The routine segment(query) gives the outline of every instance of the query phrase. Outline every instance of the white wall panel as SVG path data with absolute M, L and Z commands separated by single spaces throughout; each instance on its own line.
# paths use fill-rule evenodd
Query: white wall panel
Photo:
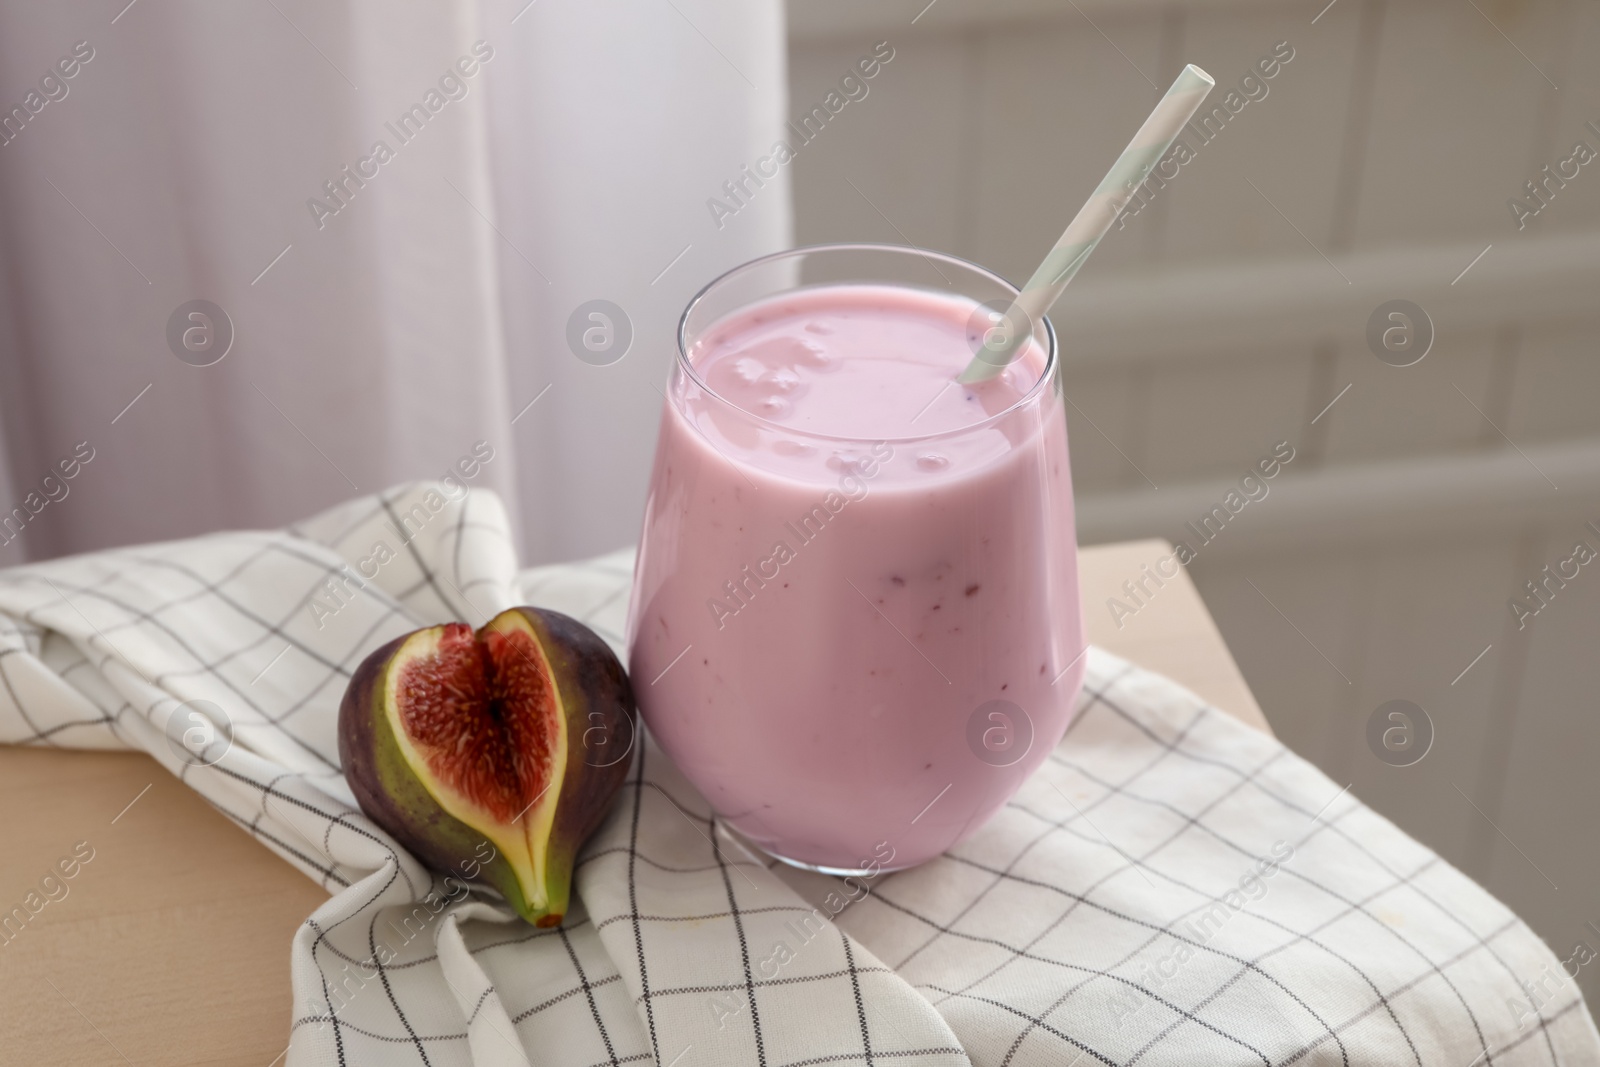
M 1600 323 L 1530 324 L 1523 336 L 1516 377 L 1511 393 L 1506 433 L 1519 442 L 1563 439 L 1600 434 Z
M 1360 630 L 1370 611 L 1371 583 L 1363 581 L 1365 559 L 1354 553 L 1285 551 L 1248 560 L 1210 557 L 1204 548 L 1190 572 L 1276 733 L 1295 751 L 1317 763 L 1343 784 L 1351 780 L 1347 725 L 1359 711 L 1359 694 L 1338 672 L 1359 678 L 1364 645 Z M 1303 637 L 1278 614 L 1279 609 L 1305 633 Z M 1274 499 L 1269 495 L 1260 506 L 1270 508 Z M 1238 521 L 1250 522 L 1249 508 Z
M 1102 369 L 1075 373 L 1069 371 L 1066 380 L 1067 409 L 1074 488 L 1077 494 L 1145 484 L 1138 472 L 1143 445 L 1142 421 L 1135 410 L 1137 391 L 1136 374 L 1130 370 Z
M 1275 7 L 1190 13 L 1185 20 L 1182 55 L 1210 72 L 1218 83 L 1205 108 L 1220 106 L 1224 94 L 1280 41 L 1287 41 L 1295 57 L 1264 84 L 1268 95 L 1245 106 L 1160 195 L 1169 197 L 1165 258 L 1187 262 L 1269 254 L 1300 256 L 1314 254 L 1306 239 L 1327 252 L 1356 41 L 1355 20 L 1326 18 L 1311 27 L 1310 16 L 1297 8 Z M 1336 272 L 1328 270 L 1327 284 L 1344 285 Z M 1135 216 L 1129 228 L 1145 221 Z
M 872 240 L 899 244 L 908 242 L 958 254 L 957 235 L 964 211 L 961 167 L 951 164 L 971 138 L 966 71 L 973 45 L 950 35 L 891 35 L 832 41 L 796 52 L 792 64 L 789 114 L 794 120 L 810 112 L 879 41 L 888 40 L 895 56 L 869 81 L 865 98 L 847 103 L 799 153 L 794 162 L 796 215 L 808 221 L 797 235 L 801 243 Z
M 1547 158 L 1536 161 L 1541 165 L 1570 156 L 1574 143 L 1580 140 L 1600 152 L 1600 134 L 1587 124 L 1591 122 L 1600 127 L 1600 64 L 1594 60 L 1600 53 L 1600 6 L 1592 3 L 1572 4 L 1572 25 L 1564 70 L 1555 77 L 1560 89 Z M 1574 227 L 1600 227 L 1600 160 L 1580 168 L 1579 176 L 1560 191 L 1549 207 L 1528 223 L 1527 233 L 1553 232 Z
M 1304 440 L 1304 405 L 1310 373 L 1310 349 L 1274 349 L 1246 354 L 1221 355 L 1188 365 L 1168 367 L 1152 379 L 1149 400 L 1149 437 L 1147 474 L 1159 485 L 1175 480 L 1203 477 L 1238 477 L 1246 472 L 1278 442 Z
M 1515 576 L 1517 554 L 1502 543 L 1458 542 L 1442 530 L 1438 536 L 1376 552 L 1370 564 L 1371 608 L 1362 636 L 1366 648 L 1356 686 L 1361 698 L 1355 717 L 1345 724 L 1342 741 L 1352 755 L 1348 764 L 1357 794 L 1431 844 L 1453 862 L 1460 863 L 1477 815 L 1453 783 L 1471 793 L 1481 762 L 1495 690 L 1489 680 L 1500 662 L 1492 648 L 1458 683 L 1451 684 L 1485 647 L 1500 640 L 1505 613 L 1504 602 Z M 1384 701 L 1406 699 L 1422 707 L 1433 724 L 1434 745 L 1421 762 L 1407 767 L 1390 767 L 1372 753 L 1365 733 L 1368 718 Z
M 1593 763 L 1600 750 L 1600 722 L 1596 694 L 1600 694 L 1600 658 L 1595 657 L 1596 620 L 1600 618 L 1600 560 L 1585 567 L 1518 636 L 1528 644 L 1514 727 L 1506 755 L 1503 797 L 1475 797 L 1499 827 L 1499 832 L 1480 819 L 1479 831 L 1490 846 L 1492 859 L 1487 870 L 1469 870 L 1510 906 L 1527 916 L 1564 959 L 1578 938 L 1595 947 L 1596 938 L 1585 922 L 1595 920 L 1594 887 L 1600 879 L 1600 851 L 1596 847 L 1593 818 L 1600 805 L 1600 779 Z M 1568 555 L 1580 533 L 1570 525 L 1558 525 L 1550 529 L 1537 565 Z M 1591 1004 L 1600 993 L 1600 980 L 1589 967 L 1580 976 Z M 1590 546 L 1600 550 L 1600 537 L 1585 535 Z
M 1054 22 L 1002 27 L 982 34 L 980 121 L 973 143 L 948 146 L 953 152 L 972 151 L 980 162 L 976 178 L 972 255 L 1017 282 L 1025 281 L 1081 205 L 1088 198 L 1152 106 L 1157 93 L 1138 71 L 1154 76 L 1159 50 L 1159 21 L 1153 18 L 1126 18 L 1103 14 L 1093 19 L 1115 46 L 1069 8 L 1069 14 Z M 1139 262 L 1139 246 L 1114 233 L 1097 252 L 1086 272 L 1102 274 Z
M 1565 39 L 1571 4 L 1488 2 L 1477 5 L 1450 3 L 1391 3 L 1386 13 L 1374 90 L 1375 103 L 1356 224 L 1356 247 L 1481 236 L 1487 241 L 1512 237 L 1517 231 L 1504 202 L 1528 180 L 1540 139 L 1536 120 L 1546 95 L 1556 92 L 1533 65 L 1549 70 Z M 1356 5 L 1338 4 L 1326 19 L 1355 16 Z
M 1496 335 L 1482 331 L 1459 332 L 1450 330 L 1447 324 L 1439 323 L 1433 348 L 1417 365 L 1396 368 L 1378 360 L 1362 341 L 1342 347 L 1337 365 L 1335 390 L 1351 385 L 1351 389 L 1318 421 L 1327 424 L 1326 462 L 1366 462 L 1389 456 L 1435 452 L 1474 447 L 1488 435 L 1503 443 L 1472 405 L 1476 404 L 1504 428 L 1504 419 L 1495 417 L 1489 394 L 1491 364 L 1497 344 Z

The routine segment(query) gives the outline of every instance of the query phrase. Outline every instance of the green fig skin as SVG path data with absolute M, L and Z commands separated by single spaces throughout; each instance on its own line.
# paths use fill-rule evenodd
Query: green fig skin
M 390 666 L 412 640 L 439 628 L 430 628 L 397 638 L 370 654 L 355 671 L 342 700 L 339 723 L 339 750 L 345 776 L 363 812 L 434 871 L 494 887 L 525 920 L 541 928 L 558 925 L 568 908 L 574 862 L 582 845 L 600 825 L 629 771 L 638 715 L 627 674 L 607 644 L 584 625 L 561 613 L 523 606 L 504 613 L 478 633 L 485 633 L 514 611 L 531 630 L 550 669 L 557 710 L 565 722 L 565 766 L 545 847 L 544 887 L 524 886 L 513 866 L 483 831 L 447 812 L 403 752 L 388 712 Z

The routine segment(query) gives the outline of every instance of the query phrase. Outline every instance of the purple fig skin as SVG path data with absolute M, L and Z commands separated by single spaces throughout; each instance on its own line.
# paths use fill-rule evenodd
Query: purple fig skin
M 389 711 L 391 670 L 397 659 L 436 646 L 440 634 L 458 624 L 427 628 L 394 640 L 369 655 L 355 671 L 341 704 L 338 745 L 345 776 L 364 813 L 430 867 L 442 873 L 491 885 L 529 922 L 542 927 L 558 925 L 567 911 L 574 863 L 579 849 L 601 824 L 627 776 L 637 729 L 637 712 L 627 674 L 606 643 L 580 622 L 560 613 L 521 606 L 500 614 L 474 636 L 479 639 L 492 632 L 530 634 L 548 666 L 556 713 L 564 723 L 565 746 L 552 753 L 562 781 L 554 796 L 540 796 L 513 824 L 497 824 L 480 812 L 482 827 L 448 812 L 431 789 L 450 792 L 452 787 L 409 759 L 395 732 Z M 532 885 L 529 863 L 516 864 L 499 846 L 485 862 L 484 844 L 541 835 L 519 828 L 533 825 L 551 806 L 548 836 L 527 846 L 542 857 L 543 877 Z

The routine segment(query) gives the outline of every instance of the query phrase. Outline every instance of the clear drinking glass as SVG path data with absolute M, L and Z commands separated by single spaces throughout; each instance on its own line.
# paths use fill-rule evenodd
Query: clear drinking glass
M 711 282 L 685 309 L 655 457 L 628 622 L 630 674 L 645 721 L 657 741 L 731 828 L 778 859 L 831 873 L 894 870 L 933 858 L 980 827 L 1045 759 L 1067 727 L 1082 676 L 1082 630 L 1067 436 L 1053 329 L 1041 319 L 1013 373 L 1015 400 L 975 399 L 952 380 L 973 350 L 1017 289 L 993 273 L 953 257 L 895 246 L 835 245 L 799 249 L 754 260 Z M 913 373 L 899 390 L 893 352 L 919 354 L 924 335 L 930 346 L 964 345 L 928 358 L 948 363 L 935 415 L 910 415 L 929 388 Z M 883 393 L 808 393 L 840 360 L 878 359 L 848 369 Z M 743 356 L 708 365 L 743 392 L 716 385 L 701 368 L 718 350 L 776 328 Z M 770 372 L 773 351 L 799 362 Z

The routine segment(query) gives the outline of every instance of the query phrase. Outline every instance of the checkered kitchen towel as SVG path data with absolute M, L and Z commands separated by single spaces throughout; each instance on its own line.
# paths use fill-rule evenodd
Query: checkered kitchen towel
M 141 748 L 332 894 L 292 942 L 295 1011 L 288 1064 L 477 1064 L 576 1067 L 655 1062 L 659 1067 L 1002 1064 L 1006 1065 L 1600 1064 L 1597 1030 L 1562 965 L 1514 914 L 1279 744 L 1160 678 L 1094 651 L 1079 718 L 1045 766 L 986 828 L 946 856 L 912 871 L 849 882 L 770 867 L 739 848 L 696 792 L 648 742 L 610 819 L 586 850 L 576 877 L 580 900 L 561 929 L 533 930 L 485 895 L 466 896 L 421 866 L 360 814 L 337 768 L 335 714 L 349 674 L 365 653 L 406 630 L 452 618 L 475 623 L 524 600 L 579 616 L 618 647 L 631 566 L 628 554 L 518 573 L 501 502 L 480 490 L 451 501 L 442 486 L 416 485 L 348 503 L 287 532 L 246 532 L 119 550 L 0 572 L 0 739 L 15 744 Z M 209 746 L 181 743 L 224 715 L 230 724 Z M 402 544 L 400 516 L 410 514 L 415 537 Z

